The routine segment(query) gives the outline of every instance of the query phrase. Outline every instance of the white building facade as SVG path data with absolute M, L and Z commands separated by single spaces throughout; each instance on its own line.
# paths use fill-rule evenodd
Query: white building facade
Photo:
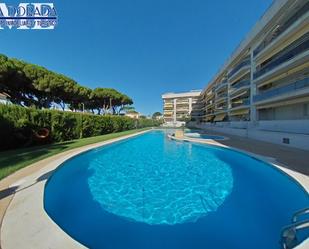
M 309 150 L 309 0 L 276 0 L 269 8 L 211 81 L 201 93 L 199 103 L 203 107 L 197 120 L 191 123 L 198 127 L 233 134 Z
M 200 113 L 196 111 L 196 106 L 199 105 L 199 99 L 201 94 L 201 90 L 193 90 L 189 92 L 179 93 L 167 93 L 162 95 L 163 103 L 163 114 L 164 124 L 167 126 L 178 127 L 195 118 Z

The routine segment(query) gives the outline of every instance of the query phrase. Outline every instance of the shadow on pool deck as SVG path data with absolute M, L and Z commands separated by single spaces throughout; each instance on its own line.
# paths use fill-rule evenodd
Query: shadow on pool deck
M 21 187 L 19 186 L 12 186 L 5 189 L 0 190 L 0 200 L 4 199 L 5 198 L 15 194 L 17 192 L 21 191 L 34 185 L 39 182 L 47 180 L 53 173 L 55 171 L 53 170 L 50 171 L 44 174 L 37 178 L 35 182 L 34 182 L 29 185 Z
M 213 131 L 205 129 L 207 134 L 216 135 L 214 134 L 225 136 L 229 138 L 228 140 L 221 140 L 216 142 L 224 145 L 247 151 L 248 152 L 258 154 L 264 156 L 274 158 L 282 166 L 289 169 L 309 176 L 309 164 L 308 166 L 309 158 L 309 152 L 304 150 L 298 149 L 276 144 L 266 142 L 233 135 Z

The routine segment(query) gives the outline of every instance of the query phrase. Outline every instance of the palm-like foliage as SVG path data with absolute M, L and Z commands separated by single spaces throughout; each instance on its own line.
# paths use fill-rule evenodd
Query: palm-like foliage
M 51 71 L 43 67 L 15 59 L 12 59 L 0 54 L 0 91 L 9 95 L 10 99 L 13 103 L 25 106 L 34 106 L 38 108 L 46 108 L 50 107 L 52 103 L 58 103 L 64 110 L 67 105 L 73 110 L 81 110 L 85 108 L 94 111 L 96 109 L 98 113 L 110 113 L 115 114 L 120 112 L 124 106 L 133 104 L 132 99 L 112 88 L 97 88 L 93 90 L 86 87 L 82 86 L 72 79 L 66 76 Z

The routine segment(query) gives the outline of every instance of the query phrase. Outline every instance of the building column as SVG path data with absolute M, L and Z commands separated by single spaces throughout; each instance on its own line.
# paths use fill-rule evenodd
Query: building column
M 189 116 L 192 110 L 192 98 L 189 98 L 189 114 L 188 112 Z
M 255 66 L 256 68 L 255 62 L 253 56 L 253 48 L 251 48 L 250 55 L 251 62 L 250 81 L 250 122 L 253 126 L 255 124 L 257 120 L 257 116 L 256 107 L 253 101 L 253 96 L 256 95 L 256 86 L 253 82 L 254 78 L 253 79 L 253 75 L 255 71 Z
M 177 99 L 172 100 L 174 101 L 173 108 L 174 106 L 173 120 L 175 124 L 177 120 L 176 116 L 177 104 Z
M 231 103 L 230 94 L 231 84 L 229 79 L 226 75 L 227 79 L 227 85 L 228 83 L 227 92 L 227 109 L 228 121 L 232 121 L 230 120 L 231 114 L 230 116 L 231 111 L 230 109 L 232 108 Z

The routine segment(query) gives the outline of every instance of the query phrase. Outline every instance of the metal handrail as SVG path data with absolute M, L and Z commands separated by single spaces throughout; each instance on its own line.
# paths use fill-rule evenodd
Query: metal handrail
M 299 217 L 305 214 L 309 214 L 309 207 L 302 209 L 294 213 L 292 220 L 293 224 L 295 222 L 297 222 L 298 217 Z
M 298 245 L 299 243 L 297 239 L 297 231 L 303 229 L 309 228 L 309 219 L 301 221 L 300 221 L 287 226 L 283 228 L 281 235 L 281 239 L 282 247 L 284 249 L 290 249 Z
M 289 249 L 293 248 L 299 244 L 299 242 L 297 238 L 297 231 L 304 229 L 309 229 L 309 218 L 299 221 L 296 220 L 301 216 L 305 214 L 309 214 L 309 208 L 304 208 L 294 213 L 294 214 L 292 218 L 292 224 L 288 225 L 284 227 L 283 228 L 281 232 L 281 244 L 283 249 Z

